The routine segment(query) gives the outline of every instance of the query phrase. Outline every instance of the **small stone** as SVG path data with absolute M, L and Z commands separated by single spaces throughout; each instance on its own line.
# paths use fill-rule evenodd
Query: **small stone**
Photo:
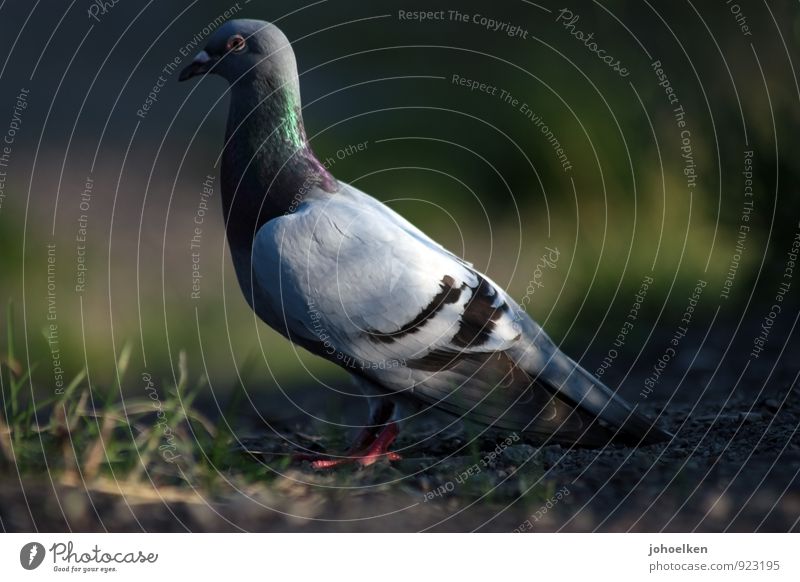
M 757 412 L 743 412 L 738 415 L 737 420 L 739 422 L 757 422 L 762 420 L 763 418 L 762 414 Z
M 530 445 L 524 444 L 514 445 L 507 447 L 502 455 L 512 464 L 519 466 L 535 457 L 537 453 L 537 449 Z

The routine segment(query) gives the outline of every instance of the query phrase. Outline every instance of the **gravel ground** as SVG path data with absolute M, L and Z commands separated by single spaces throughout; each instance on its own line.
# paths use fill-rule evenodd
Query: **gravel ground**
M 662 424 L 677 435 L 671 442 L 639 448 L 571 449 L 556 445 L 540 447 L 507 437 L 469 441 L 458 427 L 435 439 L 425 439 L 427 427 L 412 426 L 402 432 L 396 447 L 406 448 L 402 462 L 382 462 L 362 470 L 344 467 L 333 471 L 315 471 L 307 464 L 289 464 L 290 449 L 282 439 L 256 431 L 235 448 L 241 462 L 259 466 L 263 480 L 238 480 L 234 466 L 220 472 L 229 482 L 199 489 L 97 480 L 89 486 L 74 480 L 30 475 L 21 480 L 12 471 L 0 477 L 0 528 L 9 531 L 103 531 L 421 531 L 800 531 L 800 407 L 795 364 L 775 368 L 752 366 L 743 376 L 729 367 L 721 371 L 715 366 L 722 346 L 693 347 L 691 368 L 678 360 L 660 383 L 672 387 L 670 402 L 650 400 L 640 403 L 647 415 L 660 415 Z M 346 448 L 346 434 L 327 435 L 317 426 L 295 419 L 282 422 L 281 432 L 310 449 L 340 452 Z M 634 400 L 641 376 L 625 381 L 626 396 Z M 318 392 L 309 391 L 306 399 L 324 410 Z M 795 345 L 785 354 L 798 353 Z M 707 382 L 716 373 L 717 382 Z
M 446 456 L 464 443 L 457 435 L 437 442 L 436 449 L 417 450 L 418 455 L 393 464 L 382 463 L 363 470 L 343 469 L 333 472 L 315 472 L 306 465 L 285 467 L 285 461 L 262 451 L 279 443 L 265 437 L 244 441 L 255 463 L 261 458 L 278 473 L 267 486 L 257 484 L 202 494 L 191 490 L 105 482 L 87 486 L 27 477 L 24 497 L 17 479 L 7 474 L 0 482 L 0 518 L 6 531 L 42 530 L 119 531 L 247 530 L 252 531 L 471 531 L 800 531 L 800 435 L 800 401 L 796 389 L 782 397 L 770 397 L 752 406 L 747 402 L 730 402 L 721 413 L 714 407 L 671 406 L 664 414 L 665 424 L 678 435 L 672 443 L 635 449 L 615 446 L 600 450 L 570 450 L 557 445 L 542 447 L 506 440 L 483 442 L 468 455 Z M 402 446 L 412 440 L 410 435 L 397 443 Z

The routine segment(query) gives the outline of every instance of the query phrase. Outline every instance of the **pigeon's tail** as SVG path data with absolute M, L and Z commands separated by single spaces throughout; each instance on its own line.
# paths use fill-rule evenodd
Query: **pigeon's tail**
M 548 385 L 555 391 L 558 398 L 573 406 L 579 411 L 595 419 L 577 443 L 595 444 L 602 440 L 637 446 L 652 444 L 671 439 L 673 435 L 660 427 L 653 421 L 637 410 L 637 406 L 632 406 L 621 397 L 617 395 L 594 376 L 561 352 L 557 350 L 547 368 L 547 372 L 539 375 L 538 380 Z

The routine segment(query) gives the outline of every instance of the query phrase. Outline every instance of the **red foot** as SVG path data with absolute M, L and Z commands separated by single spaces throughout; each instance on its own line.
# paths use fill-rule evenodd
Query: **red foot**
M 392 422 L 383 427 L 377 434 L 368 429 L 364 429 L 360 434 L 351 450 L 341 457 L 322 457 L 305 454 L 296 454 L 293 459 L 301 461 L 308 460 L 314 469 L 326 469 L 349 463 L 357 463 L 363 466 L 369 466 L 383 458 L 393 461 L 401 460 L 401 456 L 397 453 L 388 451 L 389 446 L 393 443 L 399 433 L 399 430 L 396 423 Z

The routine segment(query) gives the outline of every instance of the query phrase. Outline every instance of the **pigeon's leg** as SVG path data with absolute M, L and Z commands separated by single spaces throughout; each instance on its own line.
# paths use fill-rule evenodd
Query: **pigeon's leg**
M 357 459 L 362 466 L 368 466 L 374 463 L 381 458 L 384 457 L 391 461 L 401 460 L 401 456 L 397 453 L 387 450 L 395 440 L 399 433 L 398 425 L 394 422 L 390 422 L 378 433 L 375 439 L 369 448 L 365 450 L 363 455 Z
M 401 456 L 397 453 L 388 451 L 388 447 L 393 443 L 399 432 L 398 425 L 394 422 L 390 422 L 378 432 L 371 445 L 364 449 L 348 451 L 343 457 L 320 457 L 313 459 L 309 459 L 313 468 L 320 469 L 327 469 L 345 464 L 356 463 L 364 467 L 369 466 L 383 458 L 392 461 L 401 460 Z
M 344 464 L 357 463 L 363 466 L 370 466 L 382 458 L 392 461 L 400 460 L 400 455 L 387 450 L 395 440 L 399 432 L 398 424 L 391 420 L 395 409 L 395 404 L 385 398 L 379 398 L 377 404 L 371 405 L 370 426 L 364 427 L 360 432 L 347 453 L 340 457 L 332 456 L 317 456 L 302 454 L 294 456 L 295 460 L 309 460 L 314 468 L 321 469 L 332 468 Z
M 395 411 L 395 406 L 392 401 L 384 397 L 373 397 L 376 399 L 370 401 L 370 411 L 369 426 L 363 427 L 351 446 L 349 452 L 354 453 L 367 450 L 385 431 L 388 427 Z

